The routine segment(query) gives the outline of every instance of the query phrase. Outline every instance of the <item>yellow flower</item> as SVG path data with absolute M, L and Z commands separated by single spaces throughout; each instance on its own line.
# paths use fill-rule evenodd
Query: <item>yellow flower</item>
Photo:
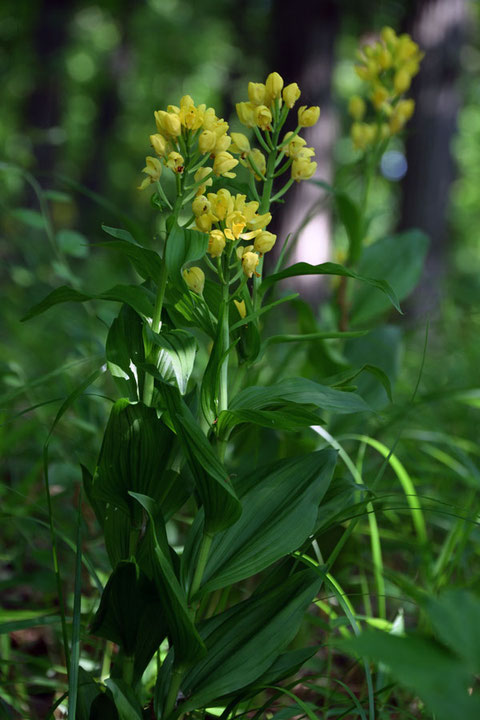
M 301 94 L 300 90 L 297 83 L 291 83 L 283 89 L 282 95 L 284 100 L 287 107 L 291 109 L 299 98 Z
M 353 95 L 350 99 L 348 109 L 350 115 L 356 120 L 361 120 L 364 116 L 366 111 L 366 107 L 365 102 L 361 97 L 357 95 Z
M 254 247 L 255 251 L 261 255 L 271 250 L 275 244 L 277 236 L 269 231 L 264 230 L 254 239 Z
M 320 114 L 320 108 L 317 106 L 308 107 L 306 106 L 301 106 L 298 111 L 298 124 L 302 127 L 310 127 L 316 124 L 319 118 Z
M 257 83 L 249 82 L 248 87 L 248 91 L 249 101 L 255 105 L 261 105 L 265 103 L 265 97 L 266 89 L 265 84 L 261 83 Z
M 212 258 L 220 257 L 226 244 L 226 240 L 224 235 L 222 231 L 215 229 L 210 231 L 209 236 L 208 251 Z
M 230 136 L 225 133 L 217 137 L 213 152 L 216 154 L 226 151 L 230 146 L 232 141 Z
M 210 130 L 204 130 L 199 136 L 198 141 L 200 153 L 204 154 L 212 152 L 215 147 L 217 141 L 217 137 L 214 131 Z
M 163 135 L 158 133 L 150 135 L 150 142 L 155 152 L 160 156 L 162 156 L 166 154 L 167 147 L 168 145 L 167 141 Z
M 389 120 L 389 128 L 392 134 L 398 133 L 404 126 L 413 114 L 415 106 L 414 100 L 412 99 L 400 100 L 395 107 Z
M 199 217 L 199 216 L 210 212 L 211 207 L 211 203 L 205 195 L 201 195 L 196 197 L 192 203 L 192 209 L 195 217 Z
M 227 132 L 229 127 L 227 122 L 220 118 L 216 116 L 214 108 L 209 108 L 204 112 L 203 123 L 203 128 L 206 130 L 210 130 L 214 132 L 218 136 L 219 136 Z
M 239 211 L 235 211 L 228 215 L 226 219 L 226 228 L 224 232 L 226 238 L 233 241 L 238 239 L 241 235 L 246 224 L 246 220 L 243 214 Z
M 270 105 L 273 100 L 281 97 L 282 87 L 283 89 L 284 83 L 283 78 L 277 72 L 273 72 L 268 75 L 266 80 L 265 87 L 266 91 L 265 96 L 265 100 L 266 104 Z
M 200 295 L 203 293 L 204 286 L 205 282 L 205 275 L 201 268 L 197 267 L 191 267 L 183 270 L 183 278 L 190 290 L 191 290 Z
M 243 254 L 242 259 L 242 266 L 244 274 L 249 278 L 251 278 L 259 262 L 259 255 L 254 252 L 248 251 Z
M 244 300 L 240 301 L 238 301 L 234 299 L 233 302 L 237 309 L 239 314 L 242 319 L 246 317 L 246 307 L 245 302 Z
M 299 181 L 311 178 L 315 172 L 317 166 L 317 162 L 311 162 L 309 157 L 299 157 L 293 160 L 292 167 L 291 176 L 295 181 L 299 182 Z
M 266 105 L 260 105 L 255 108 L 254 115 L 254 121 L 257 126 L 264 131 L 272 129 L 272 114 Z
M 241 123 L 249 127 L 255 126 L 254 113 L 256 107 L 253 103 L 249 102 L 242 102 L 236 104 L 236 109 L 238 117 Z
M 234 203 L 230 193 L 227 189 L 221 188 L 216 194 L 212 193 L 209 193 L 208 198 L 211 204 L 211 212 L 215 221 L 223 221 L 228 213 L 232 212 L 234 205 Z
M 142 172 L 146 174 L 147 176 L 138 187 L 137 189 L 142 190 L 152 183 L 157 182 L 160 178 L 162 171 L 162 166 L 160 160 L 157 158 L 149 156 L 150 157 L 146 157 L 146 165 L 143 169 Z
M 195 222 L 196 227 L 202 232 L 209 233 L 212 227 L 213 221 L 211 214 L 205 213 L 196 217 Z
M 159 132 L 171 137 L 175 137 L 181 135 L 181 123 L 179 115 L 173 112 L 171 113 L 164 111 L 156 111 L 154 114 L 156 122 L 157 128 Z
M 378 84 L 374 86 L 371 96 L 372 103 L 374 107 L 379 111 L 387 100 L 388 100 L 389 94 L 388 90 L 382 85 Z
M 238 160 L 234 158 L 231 154 L 225 151 L 223 151 L 218 153 L 215 157 L 213 168 L 214 173 L 218 176 L 222 176 L 231 178 L 236 176 L 234 175 L 236 174 L 229 172 L 238 164 Z
M 370 145 L 374 143 L 376 138 L 376 129 L 374 125 L 364 123 L 354 122 L 351 128 L 351 135 L 353 142 L 355 148 L 364 150 Z
M 183 173 L 185 162 L 183 156 L 179 153 L 174 151 L 169 153 L 166 164 L 168 168 L 179 174 Z
M 266 159 L 262 152 L 259 149 L 255 148 L 247 154 L 247 160 L 250 158 L 253 162 L 257 170 L 264 176 L 266 171 Z M 249 162 L 247 166 L 252 172 L 254 172 L 255 179 L 260 180 L 262 179 L 253 169 Z
M 250 150 L 250 144 L 248 138 L 244 134 L 240 133 L 236 133 L 232 132 L 231 137 L 233 142 L 230 148 L 231 152 L 237 154 L 237 153 L 244 154 L 248 153 Z
M 196 195 L 203 195 L 207 187 L 213 185 L 213 178 L 211 177 L 212 173 L 212 169 L 208 167 L 201 167 L 195 172 L 194 176 L 195 184 L 202 180 L 206 181 L 200 185 L 196 191 Z
M 411 82 L 412 77 L 411 76 L 406 69 L 403 68 L 398 70 L 395 74 L 394 79 L 394 88 L 397 94 L 401 94 L 405 92 L 409 89 Z
M 251 220 L 248 220 L 247 225 L 250 230 L 257 230 L 265 228 L 270 222 L 272 218 L 272 216 L 270 212 L 260 215 L 254 215 Z
M 284 145 L 283 151 L 287 157 L 295 158 L 303 147 L 306 145 L 306 140 L 300 136 L 296 135 L 288 144 Z M 293 132 L 289 132 L 285 134 L 283 142 L 287 141 L 292 135 L 293 137 Z

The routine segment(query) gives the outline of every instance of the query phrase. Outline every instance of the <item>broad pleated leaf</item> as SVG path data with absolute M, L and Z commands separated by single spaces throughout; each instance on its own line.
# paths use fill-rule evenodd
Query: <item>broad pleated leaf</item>
M 219 415 L 217 425 L 217 429 L 220 436 L 229 431 L 239 424 L 248 423 L 252 423 L 264 427 L 276 430 L 289 430 L 318 424 L 322 424 L 322 420 L 318 414 L 294 403 L 285 402 L 282 407 L 274 410 L 256 410 L 250 409 L 228 410 L 222 411 Z
M 169 234 L 166 246 L 165 259 L 169 276 L 175 284 L 184 284 L 181 275 L 181 270 L 186 263 L 201 259 L 206 253 L 208 245 L 208 234 L 199 231 L 182 228 L 177 224 L 175 224 Z
M 162 494 L 162 474 L 167 468 L 169 457 L 172 450 L 174 435 L 164 423 L 157 418 L 156 411 L 140 402 L 132 404 L 124 398 L 114 403 L 105 432 L 93 485 L 93 491 L 96 497 L 129 514 L 132 509 L 132 501 L 128 494 L 130 490 L 144 493 L 156 498 Z
M 162 525 L 155 522 L 158 515 L 158 509 L 153 499 L 138 493 L 131 493 L 132 497 L 145 509 L 149 517 L 149 523 L 147 529 L 147 540 L 150 544 L 150 566 L 152 573 L 152 577 L 161 600 L 163 615 L 169 636 L 175 649 L 175 664 L 179 666 L 193 662 L 202 656 L 205 652 L 205 647 L 192 620 L 185 594 L 175 574 L 171 560 L 166 536 Z
M 188 382 L 193 369 L 195 359 L 197 344 L 196 338 L 190 333 L 184 330 L 179 329 L 166 332 L 156 333 L 151 330 L 151 328 L 145 327 L 146 337 L 148 341 L 161 348 L 157 365 L 159 374 L 161 375 L 165 382 L 176 385 L 183 396 L 186 393 Z
M 140 314 L 152 318 L 154 298 L 153 294 L 143 286 L 125 285 L 117 285 L 112 288 L 98 295 L 89 295 L 75 290 L 67 286 L 62 286 L 53 291 L 37 304 L 32 307 L 22 319 L 23 322 L 42 313 L 55 305 L 66 302 L 83 302 L 96 299 L 101 299 L 124 303 L 130 306 Z
M 155 282 L 158 282 L 162 266 L 162 262 L 158 254 L 154 251 L 143 247 L 133 242 L 119 239 L 106 242 L 101 244 L 102 247 L 117 251 L 128 259 L 140 276 L 146 280 L 150 278 Z
M 109 678 L 104 682 L 112 694 L 119 720 L 142 720 L 143 717 L 142 708 L 133 689 L 122 680 L 118 678 Z
M 216 590 L 254 575 L 300 547 L 313 531 L 317 519 L 318 507 L 330 483 L 336 461 L 336 452 L 328 449 L 279 462 L 258 469 L 244 478 L 239 478 L 236 484 L 240 493 L 242 486 L 249 488 L 241 496 L 243 512 L 236 524 L 214 537 L 203 578 L 203 588 L 208 591 Z M 199 517 L 191 531 L 198 548 L 198 537 L 201 524 Z M 190 562 L 193 570 L 196 560 Z M 187 547 L 184 552 L 189 555 Z
M 107 336 L 106 347 L 107 366 L 123 396 L 128 396 L 130 400 L 137 400 L 141 395 L 143 387 L 143 374 L 139 367 L 145 360 L 142 332 L 143 323 L 139 315 L 126 304 L 121 308 L 119 315 L 113 321 Z
M 194 478 L 198 493 L 205 511 L 205 531 L 212 534 L 216 533 L 232 525 L 241 516 L 242 508 L 234 490 L 230 483 L 225 469 L 219 460 L 188 407 L 177 392 L 168 386 L 163 386 L 162 393 L 165 400 L 173 423 Z
M 321 410 L 328 410 L 338 413 L 349 413 L 370 411 L 369 407 L 359 395 L 351 392 L 343 392 L 314 382 L 303 378 L 291 378 L 269 386 L 252 386 L 240 391 L 230 403 L 229 410 L 235 411 L 240 409 L 257 410 L 275 407 L 289 402 L 310 405 L 315 405 Z
M 394 291 L 388 282 L 372 277 L 359 274 L 352 270 L 341 265 L 329 262 L 316 265 L 301 262 L 293 265 L 278 273 L 267 276 L 263 281 L 260 290 L 263 294 L 273 284 L 283 279 L 296 276 L 315 275 L 332 275 L 350 277 L 367 284 L 379 290 L 387 296 L 391 304 L 401 313 L 398 299 Z
M 216 699 L 246 687 L 260 678 L 275 662 L 297 633 L 305 611 L 320 589 L 322 578 L 314 571 L 306 570 L 294 574 L 284 583 L 266 594 L 254 597 L 206 621 L 199 629 L 207 647 L 207 653 L 186 676 L 181 687 L 183 694 L 190 697 L 181 705 L 182 712 L 204 707 Z

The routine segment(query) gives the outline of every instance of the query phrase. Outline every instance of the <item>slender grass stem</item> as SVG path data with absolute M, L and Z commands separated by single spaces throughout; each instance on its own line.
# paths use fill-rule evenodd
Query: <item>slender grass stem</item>
M 190 591 L 190 596 L 192 599 L 199 590 L 207 562 L 210 549 L 213 539 L 213 535 L 209 533 L 204 533 L 200 545 L 197 563 Z
M 174 668 L 171 682 L 167 697 L 165 703 L 163 717 L 167 719 L 171 715 L 175 708 L 178 694 L 183 676 L 183 671 L 179 668 Z

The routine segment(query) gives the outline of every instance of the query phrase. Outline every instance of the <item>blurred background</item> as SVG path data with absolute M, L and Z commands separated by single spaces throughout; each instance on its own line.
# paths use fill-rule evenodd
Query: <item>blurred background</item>
M 384 24 L 411 34 L 426 55 L 411 91 L 417 107 L 403 140 L 395 140 L 384 157 L 371 195 L 373 219 L 367 241 L 408 228 L 421 228 L 431 239 L 421 283 L 405 305 L 406 315 L 389 319 L 403 333 L 394 356 L 403 360 L 396 387 L 398 407 L 413 391 L 422 361 L 426 324 L 430 321 L 430 335 L 414 422 L 423 433 L 448 433 L 464 440 L 463 453 L 473 453 L 480 398 L 479 378 L 480 220 L 480 5 L 472 0 L 207 0 L 104 0 L 3 0 L 0 6 L 0 266 L 1 280 L 0 373 L 2 378 L 0 446 L 4 460 L 0 493 L 5 520 L 0 581 L 6 609 L 30 606 L 40 611 L 56 603 L 41 473 L 41 448 L 60 403 L 103 359 L 104 337 L 114 309 L 68 305 L 68 312 L 56 309 L 26 324 L 19 321 L 31 305 L 62 283 L 90 292 L 132 279 L 129 267 L 106 247 L 101 224 L 137 229 L 151 243 L 155 230 L 155 211 L 150 207 L 149 192 L 137 192 L 145 156 L 150 154 L 149 135 L 155 131 L 153 112 L 187 94 L 216 108 L 235 131 L 243 130 L 234 116 L 235 102 L 246 99 L 248 81 L 262 82 L 273 69 L 302 89 L 302 104 L 321 106 L 321 119 L 307 140 L 317 149 L 318 179 L 341 183 L 341 170 L 358 159 L 349 137 L 348 98 L 359 89 L 353 66 L 358 43 L 374 40 Z M 51 446 L 51 485 L 65 533 L 74 517 L 73 499 L 79 479 L 78 460 L 94 462 L 106 410 L 100 390 L 78 400 L 68 424 L 60 425 Z M 313 184 L 301 183 L 275 216 L 275 230 L 281 238 L 302 226 L 294 257 L 313 263 L 342 258 L 347 239 L 326 199 Z M 479 485 L 473 466 L 455 455 L 453 464 L 430 452 L 429 462 L 416 458 L 418 435 L 406 449 L 423 490 L 448 502 Z M 19 628 L 11 646 L 0 636 L 2 659 L 26 650 L 33 678 L 37 672 L 36 698 L 52 700 L 43 662 L 61 657 L 51 634 Z M 328 287 L 305 282 L 300 291 L 319 317 Z M 101 553 L 101 538 L 91 540 L 91 554 Z M 74 560 L 65 544 L 63 561 L 68 569 Z M 390 429 L 398 418 L 394 413 L 381 421 Z M 299 353 L 298 367 L 312 360 Z M 445 531 L 445 518 L 439 518 L 439 533 Z

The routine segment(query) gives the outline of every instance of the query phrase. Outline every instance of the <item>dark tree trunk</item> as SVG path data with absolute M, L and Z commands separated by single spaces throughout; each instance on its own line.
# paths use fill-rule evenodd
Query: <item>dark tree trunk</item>
M 467 9 L 465 0 L 419 0 L 414 6 L 414 12 L 407 20 L 406 29 L 425 53 L 420 72 L 412 85 L 412 94 L 416 103 L 415 113 L 408 127 L 406 150 L 408 169 L 403 185 L 402 211 L 399 230 L 418 227 L 429 235 L 431 242 L 424 275 L 412 301 L 412 309 L 417 316 L 436 307 L 440 293 L 444 274 L 448 234 L 447 213 L 450 187 L 455 173 L 450 147 L 456 128 L 456 122 L 460 101 L 456 85 L 460 71 L 460 57 L 467 21 Z

